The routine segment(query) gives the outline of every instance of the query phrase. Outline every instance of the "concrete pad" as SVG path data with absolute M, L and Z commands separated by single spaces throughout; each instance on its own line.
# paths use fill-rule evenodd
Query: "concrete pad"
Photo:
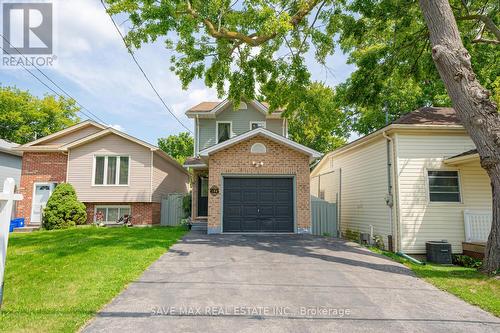
M 83 332 L 150 332 L 154 331 L 189 332 L 382 332 L 394 331 L 418 332 L 500 332 L 500 319 L 445 292 L 417 278 L 404 266 L 350 243 L 341 240 L 302 235 L 205 235 L 192 232 L 158 260 L 138 279 L 108 305 L 84 328 Z

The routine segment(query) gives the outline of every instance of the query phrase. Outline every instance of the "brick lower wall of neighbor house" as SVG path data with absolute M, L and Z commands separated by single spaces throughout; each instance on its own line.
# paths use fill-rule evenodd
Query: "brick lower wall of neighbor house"
M 219 194 L 215 196 L 209 194 L 208 203 L 208 232 L 211 233 L 221 232 L 221 197 L 223 189 L 221 184 L 222 176 L 226 174 L 237 175 L 254 175 L 258 174 L 267 175 L 288 175 L 295 176 L 295 192 L 296 190 L 295 216 L 298 232 L 310 232 L 311 228 L 310 203 L 310 198 L 309 157 L 283 145 L 262 137 L 255 137 L 213 154 L 209 159 L 209 188 L 215 185 L 220 189 Z M 267 150 L 266 154 L 253 154 L 249 151 L 254 143 L 261 143 L 265 145 Z M 253 166 L 254 161 L 259 163 L 263 161 L 263 165 L 258 167 Z
M 160 224 L 161 214 L 161 204 L 156 202 L 148 203 L 91 203 L 85 202 L 87 214 L 87 223 L 90 224 L 94 222 L 95 206 L 109 206 L 126 205 L 131 207 L 132 224 L 137 225 L 153 225 Z
M 17 204 L 17 216 L 25 218 L 25 223 L 30 224 L 33 190 L 35 182 L 61 183 L 66 181 L 67 163 L 67 155 L 59 152 L 24 152 L 22 160 L 22 167 L 19 191 L 23 196 L 23 200 Z

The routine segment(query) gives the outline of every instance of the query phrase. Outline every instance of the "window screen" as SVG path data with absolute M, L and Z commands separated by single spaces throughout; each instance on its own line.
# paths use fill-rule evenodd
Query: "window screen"
M 459 177 L 457 171 L 428 171 L 429 187 L 429 197 L 431 202 L 460 202 L 461 200 L 460 194 Z
M 218 123 L 218 143 L 228 140 L 230 138 L 231 124 L 229 123 Z

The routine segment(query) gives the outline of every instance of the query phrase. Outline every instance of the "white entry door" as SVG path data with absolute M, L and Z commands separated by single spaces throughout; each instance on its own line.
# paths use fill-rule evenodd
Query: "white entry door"
M 32 200 L 32 211 L 31 215 L 30 224 L 40 224 L 42 216 L 43 209 L 46 205 L 49 198 L 54 188 L 54 184 L 50 183 L 34 183 L 34 190 Z

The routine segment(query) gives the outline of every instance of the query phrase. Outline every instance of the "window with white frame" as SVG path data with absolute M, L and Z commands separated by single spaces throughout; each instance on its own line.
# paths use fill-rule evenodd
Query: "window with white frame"
M 429 195 L 429 200 L 432 202 L 460 202 L 461 200 L 459 177 L 458 171 L 428 171 Z
M 250 130 L 253 130 L 259 128 L 266 128 L 266 122 L 264 121 L 254 121 L 250 122 Z
M 94 185 L 128 185 L 129 179 L 129 168 L 130 160 L 129 156 L 111 156 L 94 156 Z
M 228 140 L 231 136 L 231 122 L 217 122 L 217 143 L 219 143 Z
M 95 211 L 94 220 L 98 222 L 107 223 L 115 223 L 126 217 L 130 215 L 130 210 L 131 212 L 130 206 L 96 206 Z

